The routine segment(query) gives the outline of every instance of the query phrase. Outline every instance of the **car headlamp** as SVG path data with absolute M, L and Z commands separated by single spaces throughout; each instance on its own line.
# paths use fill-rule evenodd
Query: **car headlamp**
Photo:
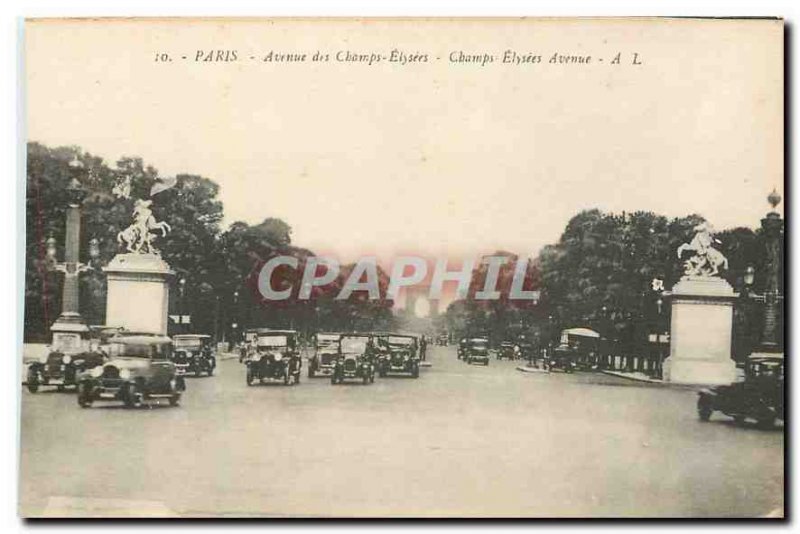
M 98 366 L 91 369 L 90 374 L 93 378 L 98 378 L 102 375 L 103 371 L 103 367 L 102 366 Z
M 278 353 L 273 353 L 273 357 L 274 361 L 279 361 L 282 359 L 282 355 Z
M 121 369 L 119 375 L 121 379 L 126 380 L 130 378 L 131 376 L 131 371 L 128 369 Z
M 69 355 L 65 355 L 63 358 L 63 362 L 64 364 L 68 364 L 71 362 L 71 358 Z

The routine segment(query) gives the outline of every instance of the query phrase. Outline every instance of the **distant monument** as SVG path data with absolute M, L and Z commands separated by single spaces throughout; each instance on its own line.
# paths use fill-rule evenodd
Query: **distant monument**
M 713 236 L 713 230 L 709 224 L 703 223 L 695 228 L 696 235 L 691 241 L 680 246 L 676 252 L 681 260 L 686 252 L 692 253 L 684 262 L 684 275 L 672 289 L 668 296 L 672 299 L 670 355 L 664 363 L 664 380 L 675 383 L 690 384 L 725 384 L 733 382 L 736 377 L 735 362 L 731 359 L 732 345 L 733 304 L 737 295 L 729 283 L 719 276 L 720 269 L 727 269 L 728 262 L 724 255 L 712 246 L 718 242 Z
M 157 222 L 151 210 L 152 200 L 137 199 L 134 204 L 133 221 L 128 227 L 118 233 L 117 240 L 124 248 L 125 252 L 116 255 L 103 270 L 107 274 L 108 284 L 106 316 L 106 324 L 122 327 L 128 331 L 167 335 L 167 330 L 169 295 L 169 279 L 174 273 L 162 258 L 154 243 L 159 236 L 164 238 L 171 229 L 167 222 Z M 114 190 L 117 196 L 127 198 L 130 190 L 122 184 Z M 150 195 L 165 189 L 163 185 L 158 189 L 156 185 Z

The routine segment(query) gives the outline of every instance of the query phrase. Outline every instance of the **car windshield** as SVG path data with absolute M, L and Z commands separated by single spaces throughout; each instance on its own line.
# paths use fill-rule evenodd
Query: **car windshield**
M 257 342 L 258 346 L 264 348 L 277 348 L 286 347 L 288 343 L 287 336 L 283 335 L 276 335 L 272 336 L 260 336 Z
M 326 346 L 330 346 L 336 343 L 339 339 L 339 335 L 330 334 L 326 335 L 325 334 L 321 334 L 317 336 L 317 345 L 321 347 Z
M 474 339 L 469 343 L 471 343 L 473 347 L 477 349 L 486 348 L 488 344 L 487 340 L 478 339 Z
M 388 341 L 390 345 L 397 345 L 408 346 L 413 345 L 414 339 L 409 337 L 389 336 Z
M 345 353 L 363 354 L 366 350 L 369 338 L 365 337 L 343 337 L 341 340 L 341 351 Z
M 176 337 L 174 340 L 174 346 L 177 348 L 198 348 L 202 346 L 202 340 L 198 338 L 183 338 Z
M 170 351 L 168 345 L 164 344 L 130 343 L 112 343 L 109 352 L 112 357 L 119 357 L 142 358 L 148 359 L 153 358 L 157 359 L 167 357 Z

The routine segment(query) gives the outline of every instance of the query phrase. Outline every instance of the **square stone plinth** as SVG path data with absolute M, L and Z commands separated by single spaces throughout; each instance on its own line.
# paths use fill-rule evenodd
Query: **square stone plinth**
M 664 379 L 670 382 L 686 384 L 711 385 L 732 383 L 736 378 L 735 362 L 731 359 L 732 342 L 733 305 L 736 295 L 731 287 L 724 279 L 714 277 L 690 278 L 684 277 L 673 289 L 671 293 L 672 304 L 670 357 L 664 362 Z
M 169 279 L 174 273 L 160 257 L 154 254 L 119 254 L 104 268 L 108 282 L 106 317 L 106 324 L 123 328 L 128 331 L 143 332 L 166 335 L 167 330 L 169 295 Z

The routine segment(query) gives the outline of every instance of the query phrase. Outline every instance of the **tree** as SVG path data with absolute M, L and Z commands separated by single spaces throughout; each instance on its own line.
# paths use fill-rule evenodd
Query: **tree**
M 50 326 L 60 312 L 61 275 L 48 270 L 44 252 L 46 239 L 52 235 L 59 245 L 58 256 L 63 259 L 66 189 L 73 176 L 78 178 L 87 194 L 82 205 L 81 261 L 87 262 L 88 241 L 93 238 L 99 240 L 99 256 L 96 268 L 107 264 L 120 250 L 116 235 L 130 224 L 134 198 L 149 198 L 151 188 L 158 178 L 158 172 L 139 158 L 121 158 L 112 169 L 102 159 L 83 152 L 77 147 L 49 148 L 37 143 L 28 143 L 28 176 L 26 192 L 26 297 L 25 340 L 48 340 Z M 153 211 L 156 218 L 168 221 L 172 229 L 168 236 L 155 242 L 165 260 L 181 275 L 191 273 L 192 283 L 186 285 L 193 298 L 193 308 L 184 312 L 194 315 L 205 325 L 212 321 L 213 310 L 202 297 L 213 284 L 210 278 L 215 259 L 216 243 L 223 207 L 216 198 L 219 188 L 213 181 L 198 176 L 180 175 L 176 186 L 153 197 Z M 80 276 L 81 313 L 91 324 L 104 323 L 106 286 L 104 273 L 98 268 Z M 129 199 L 116 198 L 112 193 L 113 185 L 126 180 L 130 180 L 131 194 Z M 69 162 L 77 156 L 83 164 L 83 170 L 77 172 L 69 168 Z

